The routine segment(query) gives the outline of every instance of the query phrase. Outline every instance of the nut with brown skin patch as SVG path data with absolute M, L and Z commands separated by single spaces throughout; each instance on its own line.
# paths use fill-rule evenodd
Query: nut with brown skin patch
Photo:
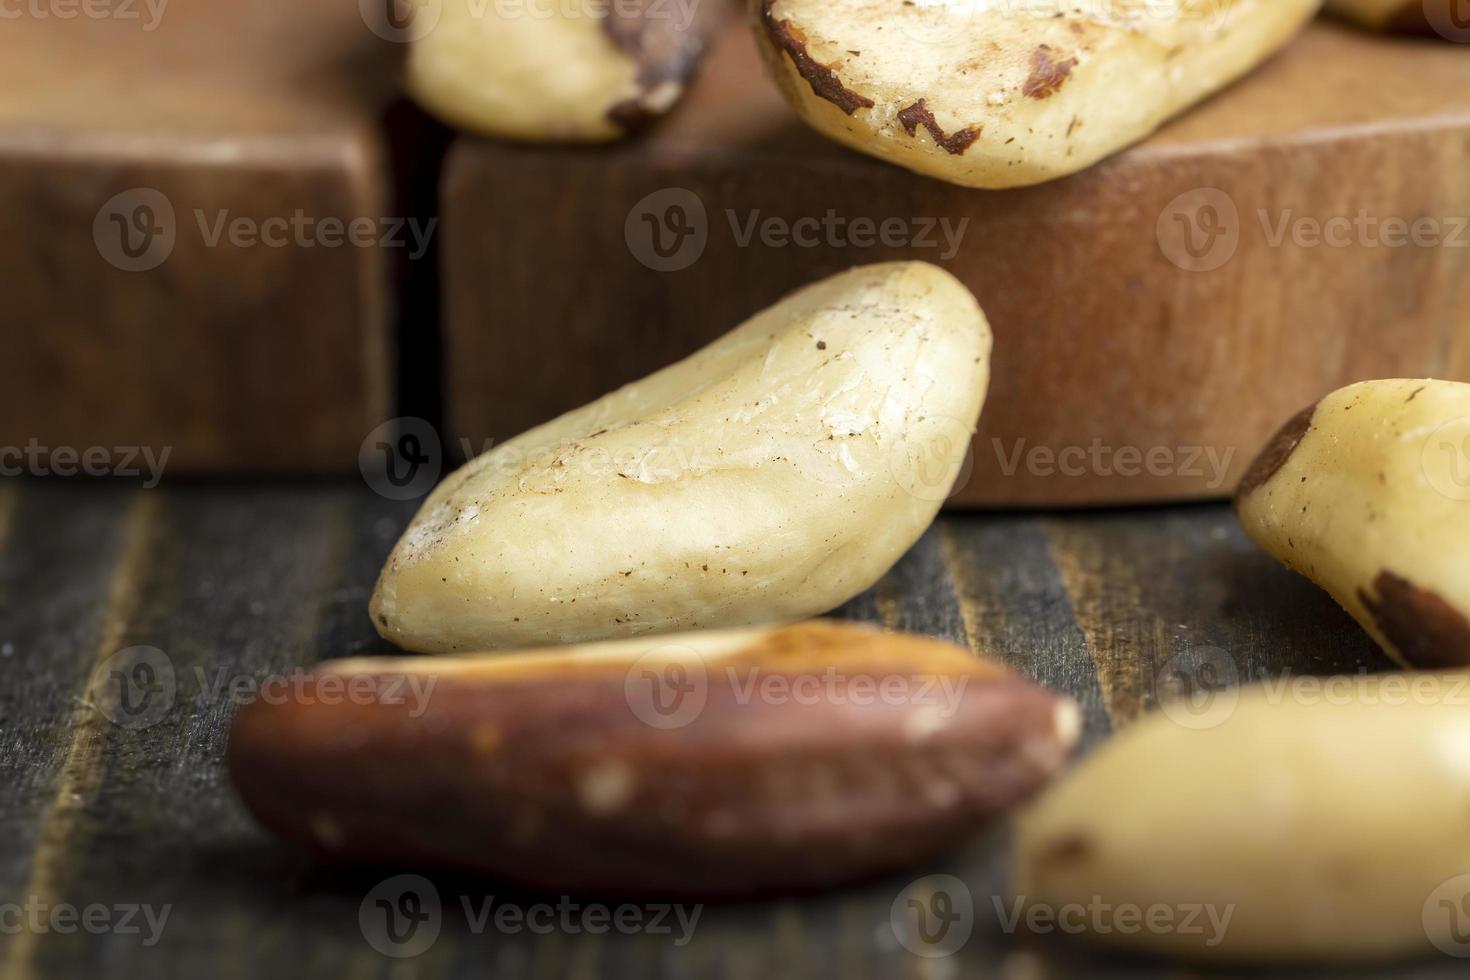
M 1023 905 L 1058 915 L 1064 908 L 1089 910 L 1075 921 L 1096 940 L 1172 959 L 1283 964 L 1356 964 L 1428 953 L 1455 925 L 1452 915 L 1427 916 L 1426 903 L 1444 881 L 1466 871 L 1470 783 L 1464 747 L 1470 744 L 1470 678 L 1463 674 L 1405 676 L 1391 674 L 1340 678 L 1294 688 L 1292 679 L 1236 690 L 1207 692 L 1213 702 L 1202 714 L 1197 700 L 1137 720 L 1105 743 L 1017 818 L 1015 894 Z M 1169 916 L 1144 926 L 1128 912 Z
M 1462 545 L 1470 531 L 1470 385 L 1442 381 L 1394 380 L 1358 384 L 1335 392 L 1288 423 L 1255 461 L 1236 494 L 1236 511 L 1247 533 L 1268 552 L 1322 586 L 1378 640 L 1388 654 L 1407 667 L 1430 669 L 1470 665 L 1470 570 L 1463 561 Z
M 1372 590 L 1360 589 L 1359 600 L 1371 615 L 1380 632 L 1411 666 L 1427 669 L 1439 669 L 1470 665 L 1470 620 L 1463 611 L 1433 592 L 1419 587 L 1393 572 L 1383 571 L 1374 580 Z
M 620 139 L 668 111 L 678 101 L 700 63 L 709 38 L 731 12 L 730 0 L 704 0 L 684 6 L 653 0 L 632 0 L 610 5 L 587 0 L 548 5 L 543 11 L 467 0 L 441 0 L 435 18 L 416 34 L 408 55 L 405 73 L 409 90 L 424 107 L 452 125 L 479 133 L 524 141 L 593 142 Z
M 1184 0 L 1142 13 L 1143 4 L 1066 5 L 1066 13 L 1044 18 L 1015 10 L 1012 5 L 888 0 L 749 0 L 752 24 L 772 77 L 805 122 L 835 141 L 925 175 L 972 187 L 1004 188 L 1038 183 L 1082 170 L 1148 135 L 1166 120 L 1248 72 L 1296 33 L 1315 13 L 1321 0 Z
M 334 861 L 443 867 L 483 873 L 524 886 L 563 893 L 715 898 L 806 890 L 906 867 L 956 845 L 997 815 L 1028 797 L 1062 765 L 1079 732 L 1077 708 L 987 661 L 946 643 L 845 624 L 819 623 L 490 656 L 325 664 L 296 703 L 250 705 L 236 718 L 227 753 L 230 775 L 250 810 L 269 829 Z M 318 699 L 318 685 L 333 677 L 367 685 L 373 698 Z M 431 683 L 422 702 L 400 696 L 404 674 Z

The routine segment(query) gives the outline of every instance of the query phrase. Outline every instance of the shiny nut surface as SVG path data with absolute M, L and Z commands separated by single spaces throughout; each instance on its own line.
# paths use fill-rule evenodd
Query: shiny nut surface
M 1172 958 L 1260 962 L 1349 963 L 1422 954 L 1451 941 L 1463 922 L 1437 905 L 1443 884 L 1470 869 L 1470 685 L 1465 674 L 1407 676 L 1396 672 L 1379 677 L 1295 678 L 1244 689 L 1235 705 L 1209 726 L 1187 727 L 1165 711 L 1122 731 L 1029 808 L 1018 821 L 1016 897 L 1050 915 L 1081 908 L 1093 938 Z
M 345 662 L 320 666 L 317 681 L 366 681 L 373 698 L 318 704 L 310 686 L 297 702 L 246 707 L 235 722 L 227 755 L 232 779 L 252 812 L 271 830 L 335 860 L 445 867 L 473 871 L 550 892 L 722 897 L 809 889 L 908 866 L 960 842 L 991 818 L 1031 795 L 1062 764 L 1078 734 L 1077 708 L 984 660 L 943 642 L 818 621 L 790 627 L 696 634 L 515 655 Z M 424 697 L 401 697 L 403 677 L 413 677 Z
M 963 469 L 989 380 L 991 334 L 975 298 L 951 274 L 917 261 L 856 268 L 798 291 L 687 359 L 495 448 L 447 478 L 426 502 L 391 554 L 373 596 L 371 614 L 381 635 L 407 650 L 436 653 L 511 649 L 699 629 L 720 629 L 822 615 L 874 584 L 927 530 Z

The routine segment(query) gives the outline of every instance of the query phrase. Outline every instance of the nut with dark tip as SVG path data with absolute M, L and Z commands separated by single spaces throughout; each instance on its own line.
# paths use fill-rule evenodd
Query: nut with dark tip
M 1410 668 L 1435 669 L 1470 665 L 1470 568 L 1463 553 L 1470 534 L 1470 385 L 1432 380 L 1386 380 L 1361 383 L 1339 390 L 1291 420 L 1270 443 L 1248 473 L 1237 494 L 1236 509 L 1245 531 L 1264 549 L 1324 588 L 1375 637 L 1389 655 Z
M 509 655 L 325 663 L 289 702 L 249 704 L 236 719 L 227 752 L 230 775 L 249 809 L 275 833 L 336 861 L 448 868 L 483 873 L 518 885 L 551 892 L 717 898 L 808 890 L 903 868 L 958 844 L 992 818 L 1030 796 L 1062 766 L 1079 733 L 1078 709 L 996 665 L 943 642 L 842 624 L 817 622 L 794 626 L 691 634 Z
M 591 142 L 621 139 L 668 111 L 678 102 L 702 60 L 712 32 L 730 15 L 729 0 L 698 0 L 689 4 L 664 3 L 659 0 L 630 0 L 610 5 L 602 0 L 568 0 L 539 9 L 533 4 L 506 5 L 473 0 L 443 0 L 418 12 L 406 69 L 408 88 L 422 105 L 448 123 L 470 131 L 522 141 Z

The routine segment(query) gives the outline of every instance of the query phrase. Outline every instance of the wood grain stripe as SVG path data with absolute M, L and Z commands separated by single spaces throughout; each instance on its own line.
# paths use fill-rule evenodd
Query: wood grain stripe
M 20 483 L 13 480 L 0 481 L 0 554 L 4 551 L 8 543 L 19 501 L 21 494 Z
M 22 901 L 36 900 L 53 906 L 57 903 L 69 842 L 83 812 L 94 796 L 102 776 L 102 759 L 110 722 L 90 704 L 85 688 L 69 725 L 72 735 L 54 795 L 43 822 Z M 141 588 L 160 507 L 160 493 L 135 490 L 123 527 L 122 544 L 100 621 L 98 646 L 85 676 L 88 688 L 97 669 L 120 648 L 130 623 L 137 612 Z M 26 929 L 16 934 L 0 960 L 0 976 L 20 979 L 36 976 L 32 963 L 43 932 Z
M 954 526 L 950 522 L 941 521 L 937 529 L 941 559 L 959 607 L 966 645 L 976 654 L 984 654 L 993 647 L 984 638 L 978 595 L 971 568 L 961 557 Z
M 1115 728 L 1136 718 L 1143 708 L 1143 684 L 1138 637 L 1131 635 L 1129 618 L 1137 615 L 1142 599 L 1136 569 L 1113 549 L 1106 547 L 1094 521 L 1049 519 L 1041 522 L 1057 572 L 1069 598 L 1075 620 L 1085 639 L 1088 655 L 1093 659 L 1108 716 Z

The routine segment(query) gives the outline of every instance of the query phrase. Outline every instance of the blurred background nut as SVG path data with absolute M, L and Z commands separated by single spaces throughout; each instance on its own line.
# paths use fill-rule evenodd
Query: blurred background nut
M 531 141 L 603 141 L 621 138 L 674 107 L 701 61 L 711 33 L 728 15 L 728 0 L 562 0 L 556 3 L 434 0 L 431 25 L 413 33 L 407 68 L 408 87 L 423 106 L 449 124 L 484 134 Z
M 1016 893 L 1029 906 L 1053 909 L 1074 905 L 1166 910 L 1168 928 L 1092 928 L 1095 938 L 1174 957 L 1266 962 L 1349 962 L 1433 952 L 1425 924 L 1425 900 L 1447 876 L 1470 866 L 1470 837 L 1464 832 L 1470 805 L 1470 688 L 1464 675 L 1442 675 L 1426 697 L 1376 692 L 1374 678 L 1361 678 L 1351 698 L 1293 698 L 1290 686 L 1246 688 L 1231 717 L 1214 727 L 1188 730 L 1157 714 L 1120 733 L 1019 820 Z
M 1453 40 L 1470 40 L 1470 25 L 1456 9 L 1461 0 L 1326 0 L 1326 9 L 1337 16 L 1376 30 L 1421 33 L 1436 31 Z M 1456 25 L 1462 37 L 1453 37 L 1440 28 Z
M 229 773 L 247 805 L 264 826 L 333 860 L 462 868 L 552 892 L 717 897 L 813 888 L 904 867 L 954 846 L 997 814 L 1028 797 L 1062 765 L 1081 728 L 1077 708 L 984 659 L 940 641 L 816 621 L 791 627 L 682 635 L 659 644 L 637 641 L 494 656 L 339 662 L 321 665 L 319 676 L 426 674 L 433 682 L 427 711 L 415 716 L 412 703 L 327 703 L 311 697 L 245 707 L 234 724 L 228 751 Z M 675 729 L 649 723 L 630 692 L 630 671 L 661 673 L 660 655 L 682 666 L 693 652 L 703 659 L 696 710 Z
M 990 330 L 974 297 L 950 274 L 925 263 L 897 263 L 856 268 L 798 291 L 687 359 L 502 445 L 451 475 L 427 500 L 387 561 L 373 598 L 372 617 L 382 636 L 410 650 L 439 653 L 592 641 L 686 629 L 743 626 L 825 613 L 874 584 L 926 531 L 962 470 L 989 380 Z M 924 453 L 922 478 L 898 463 L 934 442 L 937 419 L 948 451 Z
M 1470 568 L 1465 563 L 1463 546 L 1470 524 L 1470 384 L 1428 380 L 1382 380 L 1353 385 L 1333 393 L 1289 421 L 1258 458 L 1238 490 L 1236 508 L 1246 532 L 1266 551 L 1327 590 L 1400 663 L 1417 669 L 1470 665 Z

